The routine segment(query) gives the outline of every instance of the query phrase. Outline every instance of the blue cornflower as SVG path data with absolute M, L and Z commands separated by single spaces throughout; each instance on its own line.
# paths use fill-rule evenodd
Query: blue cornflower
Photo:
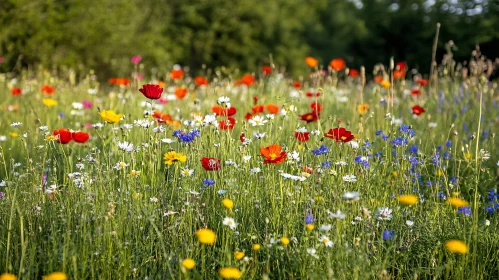
M 381 151 L 374 154 L 374 156 L 378 158 L 378 159 L 382 157 L 382 152 Z
M 463 213 L 466 216 L 471 216 L 472 212 L 471 214 L 471 210 L 470 207 L 466 206 L 458 208 L 457 212 L 459 213 Z
M 307 214 L 305 219 L 305 223 L 308 224 L 313 224 L 314 221 L 313 216 L 312 214 Z
M 406 145 L 408 143 L 408 139 L 403 137 L 398 137 L 394 139 L 389 142 L 391 143 L 393 147 L 402 146 Z
M 383 134 L 382 136 L 382 140 L 386 141 L 387 140 L 390 138 L 388 136 Z
M 444 148 L 440 145 L 439 144 L 436 148 L 438 149 L 436 150 L 441 150 Z
M 395 231 L 388 230 L 384 230 L 383 233 L 382 238 L 383 236 L 383 240 L 389 240 L 394 238 L 395 236 Z
M 319 155 L 326 154 L 328 153 L 330 149 L 327 147 L 323 145 L 322 144 L 319 148 L 312 150 L 312 153 L 317 156 Z
M 451 154 L 447 152 L 444 152 L 443 157 L 445 159 L 450 159 L 451 158 Z
M 366 147 L 371 147 L 371 143 L 369 141 L 365 141 L 364 144 Z
M 211 186 L 215 184 L 215 181 L 212 179 L 204 179 L 203 181 L 203 185 L 207 186 Z
M 325 168 L 330 168 L 331 166 L 331 162 L 327 161 L 325 161 L 320 165 Z
M 451 148 L 452 146 L 452 140 L 448 140 L 445 145 L 447 148 Z
M 418 146 L 415 144 L 409 148 L 409 153 L 416 155 L 418 152 Z
M 384 132 L 381 130 L 377 130 L 379 131 L 376 131 L 375 135 L 378 136 L 382 134 Z

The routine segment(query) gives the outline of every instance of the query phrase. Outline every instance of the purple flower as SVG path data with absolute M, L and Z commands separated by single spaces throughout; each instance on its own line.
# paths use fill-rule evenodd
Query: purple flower
M 463 213 L 466 216 L 471 216 L 472 213 L 470 207 L 466 206 L 458 208 L 457 212 L 459 213 Z
M 143 58 L 139 55 L 135 56 L 131 58 L 131 63 L 136 64 L 140 63 L 140 62 L 142 59 Z
M 383 240 L 386 240 L 393 239 L 395 235 L 395 231 L 385 230 L 383 232 L 382 238 L 383 236 Z

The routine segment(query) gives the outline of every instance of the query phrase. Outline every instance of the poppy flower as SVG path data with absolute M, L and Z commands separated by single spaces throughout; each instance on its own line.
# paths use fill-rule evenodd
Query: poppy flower
M 268 75 L 272 73 L 272 68 L 269 66 L 263 66 L 262 68 L 262 72 L 266 75 Z
M 354 135 L 349 131 L 348 131 L 344 128 L 333 128 L 335 129 L 331 129 L 324 135 L 327 139 L 328 138 L 335 140 L 337 142 L 348 142 L 354 139 Z
M 411 90 L 411 95 L 419 95 L 421 93 L 419 89 L 415 89 Z
M 21 88 L 16 87 L 12 87 L 14 88 L 10 88 L 12 89 L 10 90 L 13 96 L 17 96 L 22 94 L 22 92 Z
M 265 106 L 265 107 L 270 114 L 274 114 L 274 115 L 278 113 L 280 109 L 281 108 L 277 105 L 273 104 L 268 104 L 266 105 Z
M 246 75 L 242 76 L 241 80 L 240 80 L 242 84 L 246 84 L 244 85 L 249 86 L 253 85 L 254 81 L 255 81 L 254 77 L 250 74 L 244 74 Z
M 249 120 L 253 118 L 255 116 L 253 114 L 249 113 L 247 113 L 244 118 L 247 120 Z
M 41 89 L 40 89 L 42 93 L 49 95 L 54 93 L 55 91 L 54 87 L 53 87 L 50 85 L 42 85 Z
M 318 63 L 318 60 L 310 56 L 309 56 L 305 58 L 305 62 L 310 68 L 314 68 L 317 67 Z
M 120 86 L 126 86 L 130 84 L 130 79 L 126 78 L 111 78 L 110 80 L 109 78 L 109 83 L 112 84 Z
M 261 147 L 260 150 L 261 155 L 266 158 L 265 159 L 264 164 L 269 164 L 269 163 L 273 164 L 277 164 L 282 162 L 286 159 L 287 155 L 288 154 L 284 151 L 283 151 L 281 146 L 276 144 L 273 144 L 267 147 Z
M 418 115 L 418 116 L 423 113 L 425 112 L 424 108 L 419 106 L 420 105 L 415 105 L 417 106 L 413 106 L 412 109 L 413 114 Z
M 241 133 L 240 137 L 239 138 L 241 142 L 244 142 L 246 140 L 245 135 L 245 133 Z
M 257 103 L 259 99 L 258 96 L 253 96 L 254 105 L 255 104 Z
M 236 123 L 236 120 L 234 118 L 230 117 L 226 119 L 228 120 L 226 121 L 224 120 L 220 121 L 219 125 L 220 129 L 225 130 L 232 130 L 234 127 Z
M 405 71 L 406 67 L 406 66 L 405 62 L 398 62 L 396 65 L 396 69 L 403 71 Z
M 210 171 L 215 171 L 220 169 L 221 163 L 220 165 L 220 160 L 215 158 L 209 158 L 203 157 L 201 160 L 202 166 L 205 170 Z
M 207 86 L 209 83 L 207 78 L 201 76 L 197 76 L 197 78 L 196 76 L 194 80 L 196 84 L 196 85 L 201 86 Z
M 264 111 L 264 106 L 262 105 L 256 105 L 252 107 L 252 111 L 254 114 L 263 113 Z
M 174 93 L 178 100 L 179 99 L 183 99 L 187 94 L 188 93 L 187 88 L 183 87 L 178 87 L 180 88 L 176 88 Z
M 360 104 L 362 105 L 358 105 L 358 110 L 361 115 L 363 115 L 369 108 L 369 104 Z
M 153 84 L 145 84 L 139 90 L 146 98 L 153 99 L 159 99 L 161 96 L 163 92 L 163 87 L 162 89 L 159 85 Z
M 344 59 L 340 58 L 336 58 L 336 59 L 331 60 L 330 65 L 330 67 L 336 71 L 340 71 L 346 68 L 346 64 Z
M 183 78 L 184 76 L 184 71 L 181 69 L 173 69 L 170 73 L 170 78 L 174 80 L 178 80 Z
M 318 112 L 322 111 L 322 107 L 320 103 L 316 102 L 312 102 L 310 105 L 310 107 L 314 112 Z
M 399 79 L 404 78 L 406 74 L 405 71 L 401 70 L 394 70 L 393 75 L 394 79 Z
M 425 79 L 418 79 L 416 82 L 421 86 L 426 86 L 429 82 L 429 80 Z
M 56 136 L 57 142 L 62 143 L 60 144 L 65 144 L 69 143 L 72 139 L 72 134 L 68 129 L 62 128 L 61 129 L 55 130 L 54 129 L 53 135 Z
M 306 92 L 306 96 L 309 97 L 318 97 L 322 94 L 319 92 L 314 92 L 316 93 L 312 92 Z
M 315 111 L 313 111 L 313 112 L 305 114 L 300 116 L 300 120 L 306 121 L 308 123 L 317 121 L 319 117 L 319 112 Z
M 310 132 L 306 131 L 306 129 L 300 128 L 295 131 L 294 136 L 297 140 L 301 142 L 305 142 L 309 140 L 310 138 Z
M 382 83 L 383 81 L 383 77 L 381 76 L 376 76 L 374 79 L 376 83 Z
M 211 109 L 212 112 L 219 116 L 233 116 L 237 111 L 235 107 L 224 108 L 224 107 L 218 105 L 214 105 Z
M 302 86 L 302 84 L 298 81 L 294 81 L 293 83 L 293 87 L 296 89 L 300 89 Z
M 360 75 L 358 70 L 354 69 L 350 69 L 348 73 L 349 76 L 352 77 L 358 77 Z
M 169 114 L 165 114 L 161 112 L 157 111 L 154 111 L 153 115 L 152 115 L 154 119 L 159 122 L 166 122 L 171 121 L 173 120 L 171 116 Z
M 84 143 L 88 141 L 90 135 L 88 133 L 84 132 L 76 132 L 72 133 L 72 139 L 77 142 L 80 143 Z

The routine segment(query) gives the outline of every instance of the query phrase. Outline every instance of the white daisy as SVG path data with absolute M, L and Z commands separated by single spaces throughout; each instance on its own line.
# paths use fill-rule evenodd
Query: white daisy
M 234 219 L 229 217 L 225 217 L 223 221 L 223 225 L 225 225 L 229 227 L 230 229 L 234 230 L 237 226 L 237 224 Z

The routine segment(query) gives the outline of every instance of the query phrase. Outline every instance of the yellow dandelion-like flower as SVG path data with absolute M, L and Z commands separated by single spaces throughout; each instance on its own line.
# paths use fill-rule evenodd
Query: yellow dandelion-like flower
M 469 249 L 465 242 L 464 242 L 460 240 L 449 240 L 445 242 L 445 245 L 446 249 L 453 253 L 464 254 L 468 253 Z
M 99 112 L 99 114 L 103 120 L 109 123 L 118 123 L 121 119 L 123 115 L 124 114 L 118 114 L 113 111 L 113 110 L 103 110 Z
M 358 105 L 358 112 L 363 115 L 369 108 L 369 104 L 360 104 L 362 105 Z
M 253 244 L 252 246 L 252 250 L 255 251 L 259 251 L 261 249 L 261 245 L 259 244 Z
M 286 246 L 290 243 L 290 242 L 289 238 L 285 237 L 282 237 L 280 240 L 283 245 Z
M 58 103 L 55 99 L 49 98 L 42 98 L 42 101 L 45 106 L 50 107 L 57 105 Z
M 414 205 L 418 203 L 418 197 L 415 195 L 400 195 L 402 196 L 398 196 L 397 199 L 400 203 L 407 206 L 412 205 Z
M 245 255 L 245 253 L 240 251 L 236 251 L 235 253 L 234 251 L 234 258 L 237 260 L 241 260 Z
M 385 80 L 381 82 L 381 86 L 384 88 L 389 88 L 391 85 L 392 84 L 388 81 Z
M 46 141 L 53 141 L 57 140 L 57 137 L 53 135 L 47 135 L 45 138 Z
M 462 199 L 455 197 L 453 197 L 448 199 L 447 203 L 453 207 L 454 208 L 458 208 L 466 206 L 469 206 L 469 203 L 466 201 Z
M 196 264 L 194 260 L 190 258 L 187 258 L 182 261 L 182 266 L 187 269 L 190 270 L 192 270 L 195 266 Z
M 43 280 L 67 280 L 68 278 L 66 274 L 62 272 L 54 272 L 50 274 L 42 277 Z
M 17 277 L 13 274 L 8 273 L 4 273 L 0 275 L 0 280 L 17 280 Z
M 310 232 L 313 231 L 314 227 L 314 225 L 312 224 L 306 224 L 306 230 Z
M 164 154 L 164 156 L 165 164 L 170 165 L 171 165 L 177 162 L 186 162 L 186 155 L 182 153 L 178 153 L 174 151 L 170 151 L 170 152 Z
M 228 209 L 232 209 L 234 206 L 234 202 L 230 199 L 226 198 L 222 200 L 222 203 L 224 207 Z
M 216 240 L 216 236 L 215 232 L 209 229 L 203 228 L 204 229 L 199 229 L 196 233 L 196 235 L 198 239 L 199 242 L 203 244 L 210 245 L 214 244 Z
M 224 267 L 226 268 L 221 268 L 219 271 L 219 275 L 224 279 L 238 279 L 242 276 L 242 272 L 237 268 L 233 267 Z
M 16 138 L 14 137 L 18 137 L 18 133 L 14 132 L 9 133 L 10 136 Z

